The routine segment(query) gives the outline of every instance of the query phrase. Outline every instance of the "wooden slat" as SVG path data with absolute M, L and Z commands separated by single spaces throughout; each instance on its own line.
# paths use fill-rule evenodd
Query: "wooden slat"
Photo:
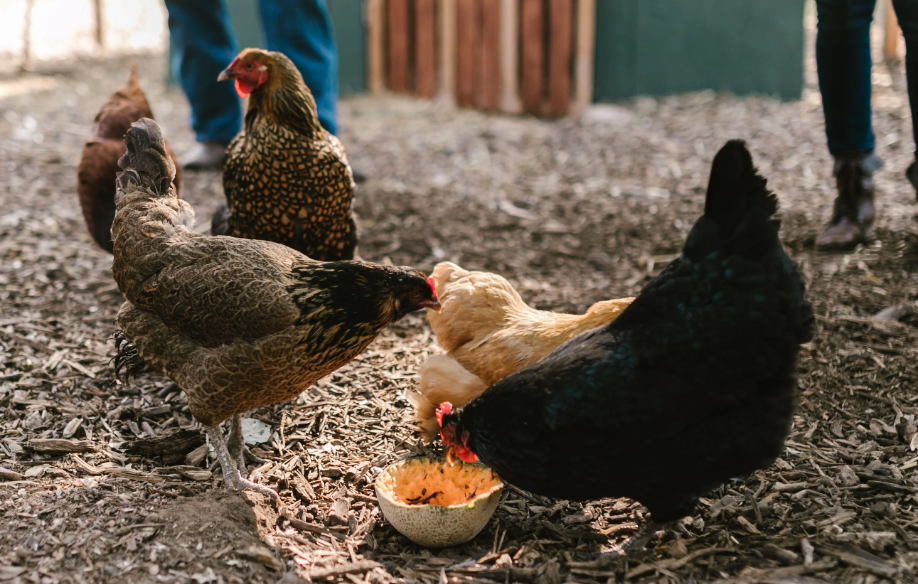
M 521 94 L 524 111 L 531 113 L 540 114 L 542 99 L 543 71 L 543 17 L 542 0 L 521 0 L 521 50 L 522 54 L 521 71 Z
M 457 85 L 456 90 L 457 104 L 462 107 L 470 107 L 474 105 L 475 101 L 476 71 L 476 53 L 480 50 L 479 41 L 479 0 L 458 0 L 456 21 L 457 25 Z
M 368 75 L 368 89 L 371 94 L 378 94 L 385 88 L 385 11 L 384 0 L 366 0 L 367 51 Z
M 457 52 L 457 15 L 456 0 L 439 0 L 437 13 L 438 19 L 439 55 L 438 90 L 440 101 L 448 105 L 456 104 L 456 74 Z
M 571 67 L 572 45 L 573 36 L 572 31 L 573 11 L 572 0 L 550 0 L 549 16 L 550 30 L 548 71 L 549 111 L 550 115 L 563 115 L 569 112 L 571 92 Z
M 398 93 L 404 93 L 408 91 L 409 68 L 409 23 L 408 0 L 387 0 L 387 33 L 388 55 L 388 86 L 391 91 Z
M 436 21 L 435 0 L 414 0 L 415 55 L 415 91 L 420 97 L 431 98 L 436 95 Z
M 478 70 L 479 71 L 476 95 L 477 108 L 494 111 L 499 109 L 501 96 L 500 89 L 501 72 L 500 63 L 501 8 L 499 0 L 481 0 L 481 9 L 480 60 Z
M 576 47 L 574 71 L 574 80 L 575 88 L 573 102 L 573 110 L 577 112 L 581 111 L 592 103 L 593 95 L 593 82 L 594 70 L 593 63 L 595 47 L 595 0 L 578 0 L 577 6 L 576 33 Z
M 104 48 L 105 44 L 104 25 L 104 17 L 103 13 L 102 0 L 93 0 L 94 25 L 94 34 L 97 44 L 100 48 Z
M 502 111 L 509 113 L 519 113 L 522 109 L 519 94 L 519 13 L 518 6 L 519 0 L 501 0 L 500 49 L 501 98 L 500 107 Z
M 885 5 L 885 14 L 884 57 L 889 58 L 897 58 L 899 54 L 898 48 L 899 42 L 900 29 L 895 11 L 892 4 L 892 0 L 886 0 Z

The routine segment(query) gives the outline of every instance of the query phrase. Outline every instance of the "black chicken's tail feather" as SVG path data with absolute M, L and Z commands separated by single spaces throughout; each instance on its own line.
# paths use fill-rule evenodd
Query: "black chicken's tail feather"
M 116 377 L 122 382 L 126 382 L 131 378 L 145 372 L 149 369 L 148 365 L 140 355 L 136 348 L 125 336 L 121 330 L 117 330 L 114 334 L 115 345 L 117 353 L 114 358 L 114 368 Z
M 767 189 L 766 179 L 759 175 L 753 164 L 751 155 L 743 140 L 731 140 L 724 145 L 715 157 L 712 166 L 705 203 L 704 216 L 718 223 L 723 234 L 729 236 L 751 209 L 762 208 L 769 218 L 776 213 L 779 205 L 777 197 Z
M 161 128 L 153 119 L 144 118 L 132 123 L 124 138 L 127 150 L 118 163 L 122 171 L 117 176 L 118 196 L 127 191 L 131 184 L 148 189 L 154 197 L 175 196 L 175 191 L 172 187 L 176 173 L 175 166 L 166 150 L 165 141 Z M 119 207 L 120 195 L 115 205 Z

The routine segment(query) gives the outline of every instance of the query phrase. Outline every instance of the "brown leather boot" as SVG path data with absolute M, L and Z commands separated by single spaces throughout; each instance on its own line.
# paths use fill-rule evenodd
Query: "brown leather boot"
M 871 234 L 875 217 L 873 172 L 883 164 L 872 154 L 866 155 L 857 155 L 837 158 L 834 173 L 837 183 L 838 195 L 835 201 L 832 220 L 816 240 L 816 249 L 822 251 L 850 251 L 860 243 L 864 243 Z

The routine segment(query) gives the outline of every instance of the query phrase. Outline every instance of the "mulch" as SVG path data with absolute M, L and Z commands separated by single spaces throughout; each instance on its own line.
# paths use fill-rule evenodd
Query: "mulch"
M 879 222 L 875 241 L 846 256 L 814 253 L 812 238 L 830 213 L 833 189 L 813 71 L 801 102 L 701 93 L 594 107 L 581 117 L 550 121 L 457 110 L 406 98 L 351 98 L 341 102 L 342 138 L 352 162 L 372 177 L 358 191 L 362 257 L 429 269 L 441 259 L 504 275 L 538 308 L 580 312 L 597 300 L 636 294 L 679 250 L 702 205 L 710 159 L 726 139 L 743 137 L 782 203 L 782 236 L 805 278 L 817 315 L 817 337 L 801 351 L 800 404 L 784 453 L 772 466 L 709 493 L 685 522 L 686 533 L 667 533 L 645 551 L 624 557 L 602 556 L 632 534 L 647 512 L 638 502 L 618 498 L 583 503 L 551 500 L 509 488 L 486 530 L 468 544 L 442 550 L 422 549 L 394 531 L 380 515 L 372 485 L 379 470 L 398 459 L 441 452 L 420 442 L 411 429 L 412 410 L 405 396 L 423 359 L 439 350 L 422 316 L 415 314 L 385 331 L 361 356 L 289 403 L 256 410 L 248 415 L 270 426 L 270 439 L 254 449 L 266 461 L 252 475 L 281 493 L 281 509 L 258 494 L 225 493 L 182 394 L 160 395 L 168 380 L 150 374 L 127 386 L 113 379 L 113 318 L 122 299 L 110 276 L 110 257 L 90 243 L 73 191 L 80 149 L 98 105 L 126 79 L 128 60 L 112 58 L 0 79 L 0 419 L 0 582 L 297 582 L 297 578 L 354 583 L 422 582 L 779 582 L 783 583 L 913 581 L 918 558 L 918 313 L 918 243 L 914 192 L 901 174 L 913 157 L 901 62 L 876 66 L 875 129 L 887 170 L 878 176 Z M 177 89 L 164 87 L 163 57 L 135 56 L 154 111 L 177 152 L 191 145 L 187 107 Z M 222 196 L 219 173 L 188 172 L 185 192 L 203 222 Z

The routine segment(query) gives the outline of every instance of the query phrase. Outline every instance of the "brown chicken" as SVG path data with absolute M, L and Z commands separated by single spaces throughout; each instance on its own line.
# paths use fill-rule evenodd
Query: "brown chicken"
M 148 369 L 166 374 L 187 394 L 191 413 L 205 426 L 229 487 L 248 488 L 276 497 L 275 491 L 242 478 L 244 447 L 238 415 L 247 410 L 291 399 L 356 356 L 388 325 L 416 309 L 440 307 L 432 284 L 417 270 L 354 261 L 318 262 L 275 242 L 195 234 L 193 208 L 175 196 L 172 184 L 174 165 L 166 154 L 161 130 L 151 119 L 134 123 L 125 138 L 128 150 L 120 162 L 116 214 L 112 230 L 114 242 L 113 275 L 126 299 L 118 314 L 116 373 L 130 375 Z M 228 449 L 219 424 L 233 418 Z
M 626 298 L 596 302 L 582 316 L 533 309 L 527 305 L 506 279 L 496 274 L 483 272 L 470 272 L 450 262 L 440 262 L 431 274 L 443 309 L 439 312 L 429 311 L 428 319 L 439 344 L 449 354 L 432 356 L 419 369 L 420 382 L 417 391 L 409 393 L 408 397 L 415 407 L 417 423 L 422 434 L 428 440 L 434 439 L 439 431 L 435 411 L 437 404 L 447 401 L 458 407 L 476 397 L 490 385 L 506 376 L 540 360 L 560 345 L 581 333 L 609 323 L 617 317 L 634 299 Z
M 113 250 L 111 227 L 115 212 L 115 185 L 118 169 L 118 161 L 125 152 L 123 138 L 132 123 L 142 118 L 153 118 L 149 104 L 139 84 L 136 68 L 132 66 L 129 80 L 101 108 L 95 119 L 92 138 L 84 144 L 81 161 L 78 170 L 78 183 L 77 188 L 81 207 L 89 232 L 98 245 L 109 252 Z M 177 197 L 181 187 L 181 178 L 177 171 L 175 185 Z M 175 157 L 167 147 L 167 151 L 175 162 Z
M 317 116 L 314 98 L 293 63 L 282 53 L 245 48 L 219 76 L 219 80 L 233 80 L 239 97 L 248 97 L 244 129 L 229 145 L 224 165 L 224 187 L 228 208 L 221 208 L 214 214 L 212 233 L 279 242 L 317 260 L 327 261 L 354 259 L 357 242 L 357 230 L 352 208 L 355 185 L 344 149 L 338 139 L 323 129 Z

